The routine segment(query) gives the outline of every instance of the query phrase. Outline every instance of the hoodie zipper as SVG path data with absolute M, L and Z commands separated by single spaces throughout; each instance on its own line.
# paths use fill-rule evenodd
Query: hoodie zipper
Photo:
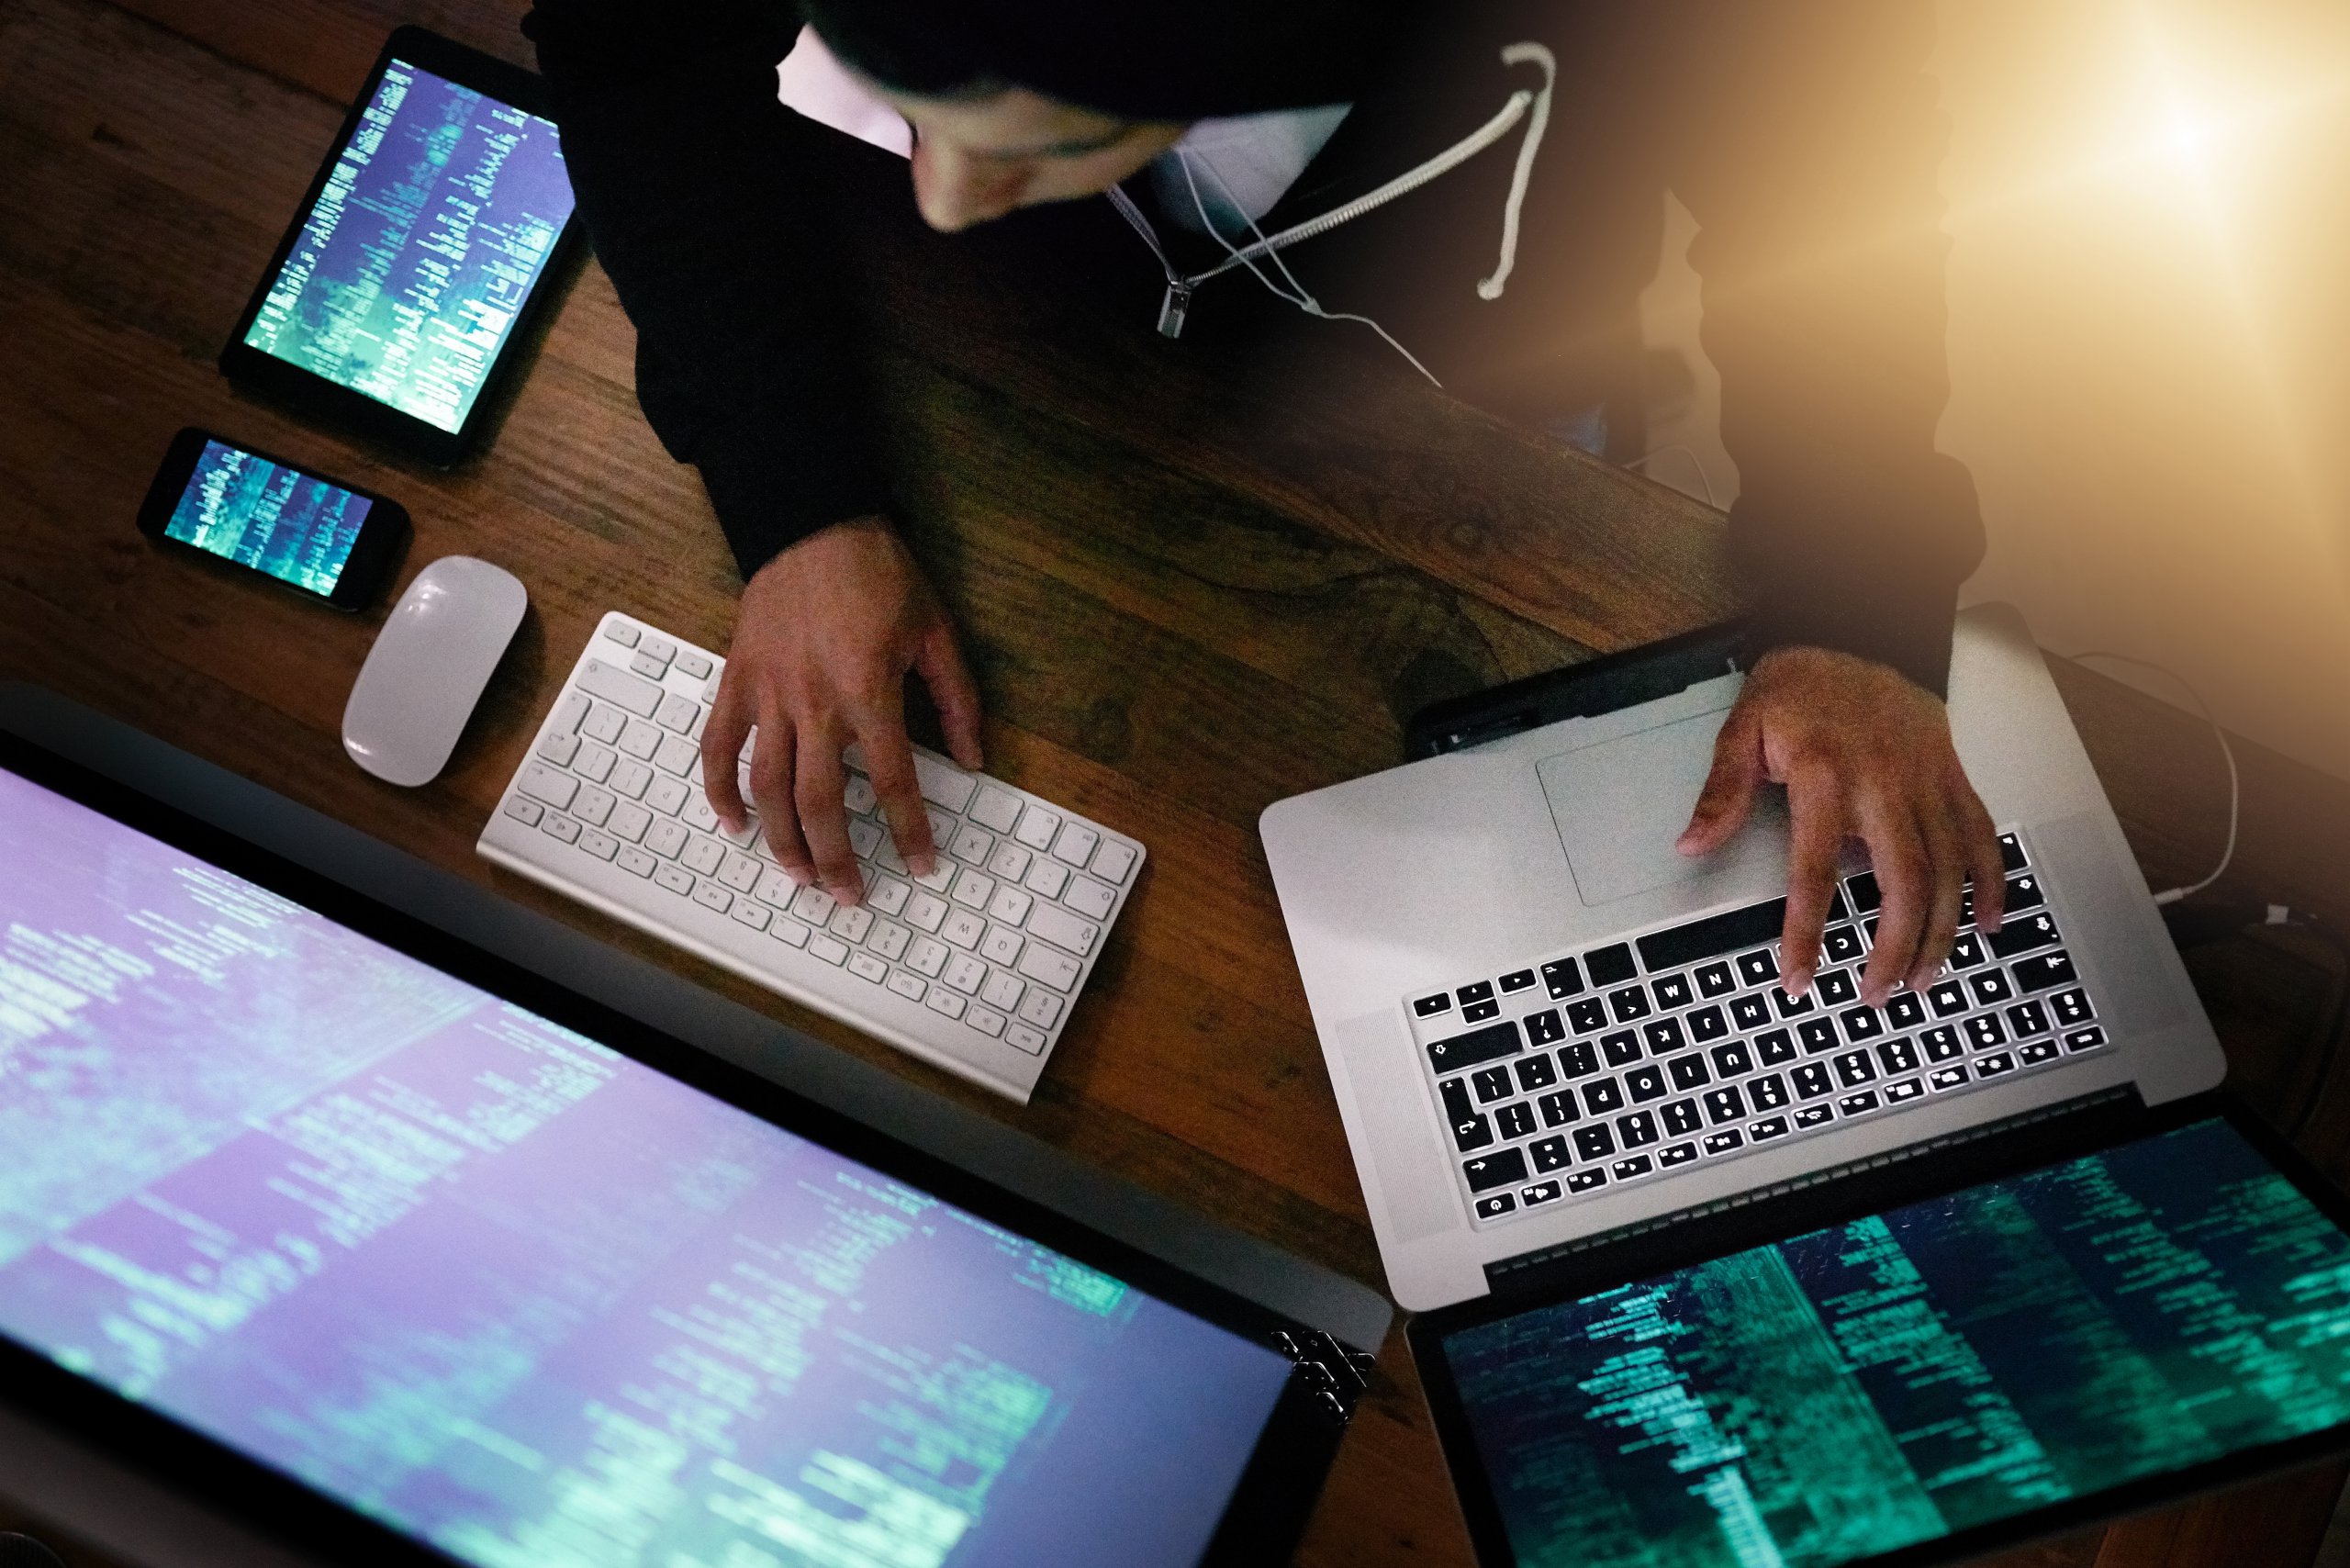
M 1545 72 L 1542 89 L 1518 88 L 1486 124 L 1449 148 L 1350 202 L 1237 249 L 1205 271 L 1187 275 L 1177 271 L 1149 220 L 1120 185 L 1106 192 L 1109 201 L 1139 234 L 1161 265 L 1168 282 L 1158 322 L 1158 331 L 1168 338 L 1180 338 L 1193 294 L 1201 284 L 1278 250 L 1319 236 L 1396 199 L 1444 175 L 1500 140 L 1532 111 L 1532 119 L 1516 164 L 1505 212 L 1503 256 L 1495 274 L 1479 284 L 1481 297 L 1497 298 L 1514 260 L 1518 217 L 1535 151 L 1547 126 L 1555 67 L 1550 50 L 1538 44 L 1518 42 L 1502 50 L 1504 63 L 1537 62 Z

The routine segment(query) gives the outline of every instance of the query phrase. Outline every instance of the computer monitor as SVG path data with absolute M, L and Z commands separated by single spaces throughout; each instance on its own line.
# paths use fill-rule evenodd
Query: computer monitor
M 4 736 L 0 745 L 0 1399 L 335 1561 L 743 1566 L 800 1561 L 891 1568 L 945 1565 L 1254 1561 L 1299 1523 L 1336 1436 L 1277 1338 L 1303 1327 L 804 1102 L 244 844 Z

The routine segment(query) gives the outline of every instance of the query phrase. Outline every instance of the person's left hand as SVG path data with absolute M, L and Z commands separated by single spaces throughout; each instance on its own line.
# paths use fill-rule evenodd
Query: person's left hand
M 1677 848 L 1693 857 L 1720 848 L 1742 825 L 1763 779 L 1786 786 L 1791 831 L 1788 898 L 1782 940 L 1782 984 L 1793 995 L 1807 990 L 1816 969 L 1843 839 L 1858 836 L 1868 849 L 1882 897 L 1876 942 L 1861 980 L 1862 1001 L 1879 1006 L 1904 982 L 1924 990 L 1948 955 L 1956 935 L 1966 881 L 1973 879 L 1975 924 L 1986 932 L 1998 929 L 2005 897 L 2004 868 L 1994 825 L 1968 780 L 1952 743 L 1944 705 L 1887 666 L 1820 647 L 1775 648 L 1757 662 L 1718 737 L 1712 767 Z

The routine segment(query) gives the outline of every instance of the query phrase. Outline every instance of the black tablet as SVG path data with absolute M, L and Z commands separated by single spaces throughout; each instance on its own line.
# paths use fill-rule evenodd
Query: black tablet
M 2125 1092 L 2119 1099 L 1709 1213 L 1576 1247 L 1483 1298 L 1416 1318 L 1409 1335 L 1482 1564 L 1593 1568 L 1911 1568 L 1956 1561 L 2343 1450 L 2350 1435 L 2350 1210 L 2288 1147 L 2221 1094 L 2194 1097 L 2149 1113 Z
M 340 1563 L 873 1564 L 904 1568 L 1284 1562 L 1342 1431 L 1326 1378 L 1303 1376 L 1292 1350 L 1319 1338 L 1302 1325 L 611 1012 L 472 946 L 6 734 L 0 738 L 0 1407 L 70 1435 L 319 1560 Z
M 230 377 L 435 465 L 452 465 L 479 446 L 575 249 L 574 201 L 554 123 L 547 117 L 543 84 L 532 73 L 413 27 L 395 31 L 220 357 Z

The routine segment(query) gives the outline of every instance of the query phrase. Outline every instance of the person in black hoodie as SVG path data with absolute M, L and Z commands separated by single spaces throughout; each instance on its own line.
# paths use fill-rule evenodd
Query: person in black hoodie
M 749 789 L 778 863 L 852 903 L 863 891 L 842 808 L 845 747 L 858 743 L 901 854 L 918 874 L 934 860 L 903 724 L 905 674 L 924 678 L 957 759 L 980 767 L 979 699 L 944 611 L 889 521 L 890 486 L 851 387 L 854 328 L 822 167 L 849 132 L 910 155 L 913 202 L 946 232 L 1087 197 L 1158 297 L 1137 332 L 1252 331 L 1270 301 L 1383 341 L 1402 368 L 1534 431 L 1619 455 L 1637 449 L 1635 299 L 1657 269 L 1666 190 L 1696 215 L 1706 348 L 1722 374 L 1723 438 L 1741 475 L 1729 541 L 1749 588 L 1751 669 L 1681 846 L 1702 855 L 1735 834 L 1765 778 L 1786 785 L 1794 832 L 1783 965 L 1791 991 L 1809 982 L 1842 841 L 1865 842 L 1885 897 L 1864 999 L 1927 980 L 1949 951 L 1970 876 L 1983 923 L 1996 925 L 2003 886 L 1993 828 L 1953 753 L 1942 703 L 1956 591 L 1983 550 L 1972 480 L 1933 441 L 1947 393 L 1937 170 L 1944 131 L 1929 77 L 1933 0 L 537 0 L 531 19 L 588 234 L 638 331 L 638 396 L 669 453 L 698 466 L 747 585 L 702 755 L 711 801 L 733 827 L 746 818 L 732 760 L 756 728 Z

